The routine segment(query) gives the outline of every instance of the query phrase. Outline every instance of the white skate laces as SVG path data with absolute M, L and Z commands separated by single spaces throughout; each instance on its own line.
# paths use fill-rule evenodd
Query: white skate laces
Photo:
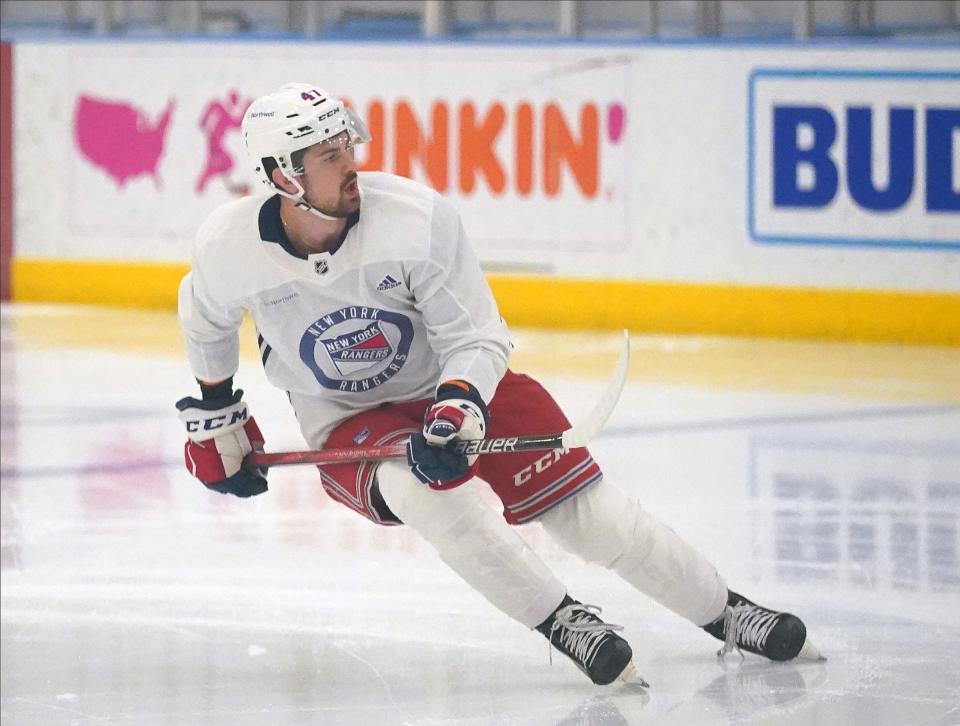
M 599 620 L 598 616 L 602 609 L 598 606 L 580 603 L 575 603 L 561 608 L 556 612 L 548 636 L 549 660 L 552 666 L 552 654 L 554 647 L 553 636 L 556 631 L 560 631 L 559 640 L 560 644 L 589 669 L 607 632 L 623 631 L 624 626 L 605 623 Z
M 754 605 L 744 603 L 733 606 L 726 606 L 724 613 L 724 643 L 717 655 L 722 658 L 735 649 L 743 658 L 741 645 L 763 651 L 765 647 L 767 638 L 777 622 L 779 614 Z

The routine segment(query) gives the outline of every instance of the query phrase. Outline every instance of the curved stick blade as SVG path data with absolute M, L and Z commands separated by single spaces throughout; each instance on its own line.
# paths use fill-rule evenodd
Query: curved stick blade
M 615 408 L 626 381 L 629 367 L 630 352 L 629 343 L 629 333 L 625 328 L 623 335 L 619 358 L 614 374 L 603 393 L 586 419 L 578 423 L 563 433 L 563 444 L 566 449 L 585 447 L 599 432 Z

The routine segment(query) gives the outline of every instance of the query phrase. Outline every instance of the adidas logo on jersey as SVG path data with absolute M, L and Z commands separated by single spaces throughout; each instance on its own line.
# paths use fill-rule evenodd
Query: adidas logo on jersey
M 401 283 L 392 276 L 388 274 L 380 281 L 376 288 L 379 291 L 384 291 L 392 289 L 401 286 Z

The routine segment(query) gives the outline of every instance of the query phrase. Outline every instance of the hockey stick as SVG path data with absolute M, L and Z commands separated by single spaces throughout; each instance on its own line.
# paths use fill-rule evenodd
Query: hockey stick
M 624 330 L 617 366 L 612 378 L 591 412 L 583 421 L 562 432 L 556 434 L 500 437 L 477 440 L 458 441 L 453 444 L 454 452 L 479 455 L 540 450 L 569 449 L 584 447 L 596 436 L 614 410 L 626 380 L 629 363 L 629 333 Z M 406 442 L 382 446 L 352 447 L 292 452 L 262 453 L 252 453 L 245 458 L 243 466 L 247 468 L 263 468 L 286 465 L 347 463 L 406 457 Z

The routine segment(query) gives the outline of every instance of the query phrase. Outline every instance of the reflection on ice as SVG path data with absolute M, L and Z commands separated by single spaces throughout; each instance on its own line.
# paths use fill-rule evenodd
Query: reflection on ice
M 958 524 L 960 517 L 960 445 L 940 435 L 937 439 L 912 443 L 901 440 L 873 440 L 865 437 L 852 444 L 829 438 L 817 442 L 762 439 L 752 441 L 752 493 L 770 520 L 766 528 L 772 534 L 767 555 L 776 563 L 776 576 L 783 581 L 820 581 L 879 591 L 960 591 L 960 568 Z
M 182 470 L 182 435 L 171 405 L 190 384 L 185 362 L 164 352 L 177 338 L 173 317 L 149 317 L 150 338 L 166 342 L 157 349 L 98 347 L 98 326 L 111 328 L 110 340 L 143 338 L 144 321 L 112 312 L 99 319 L 89 313 L 3 307 L 1 571 L 3 724 L 210 724 L 227 726 L 307 724 L 632 725 L 747 724 L 896 726 L 957 721 L 960 624 L 960 396 L 955 387 L 960 351 L 788 344 L 726 340 L 691 346 L 637 336 L 633 374 L 608 430 L 591 447 L 607 476 L 710 555 L 732 586 L 758 601 L 802 614 L 828 663 L 768 663 L 753 656 L 716 660 L 717 641 L 638 595 L 614 576 L 566 556 L 534 524 L 521 531 L 580 598 L 601 604 L 611 621 L 623 623 L 650 692 L 594 687 L 566 661 L 549 666 L 544 639 L 505 619 L 456 579 L 407 528 L 377 528 L 327 499 L 310 467 L 271 471 L 269 495 L 245 501 L 210 495 Z M 520 350 L 550 350 L 550 356 L 518 356 L 517 366 L 540 375 L 572 415 L 588 410 L 604 382 L 578 371 L 584 345 L 616 357 L 606 338 L 519 331 Z M 257 357 L 244 358 L 239 377 L 274 450 L 302 446 L 283 394 L 265 387 Z M 884 380 L 856 375 L 845 388 L 834 367 L 821 381 L 805 363 L 825 355 L 861 373 L 883 358 Z M 742 376 L 730 366 L 743 359 Z

